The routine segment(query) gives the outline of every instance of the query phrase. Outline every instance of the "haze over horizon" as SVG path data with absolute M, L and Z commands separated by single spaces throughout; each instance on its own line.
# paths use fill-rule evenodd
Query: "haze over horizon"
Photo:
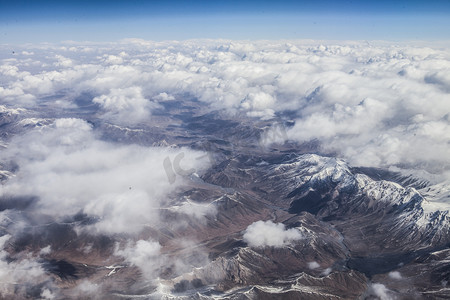
M 337 40 L 378 40 L 399 41 L 422 40 L 429 41 L 448 40 L 450 24 L 450 2 L 437 0 L 429 1 L 332 1 L 328 0 L 312 1 L 225 1 L 221 2 L 209 1 L 108 1 L 8 1 L 1 0 L 0 5 L 0 43 L 24 43 L 73 41 L 115 41 L 127 38 L 137 38 L 159 41 L 163 40 L 210 39 L 314 39 Z

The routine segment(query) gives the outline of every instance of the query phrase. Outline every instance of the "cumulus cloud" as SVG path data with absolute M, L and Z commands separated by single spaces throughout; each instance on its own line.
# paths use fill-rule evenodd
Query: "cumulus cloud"
M 51 245 L 49 245 L 41 249 L 40 250 L 39 254 L 42 255 L 47 255 L 51 253 Z
M 315 261 L 311 261 L 313 262 L 308 262 L 308 268 L 314 270 L 312 269 L 316 269 L 320 267 L 320 265 Z
M 55 64 L 55 66 L 62 67 L 71 67 L 73 63 L 72 60 L 65 57 L 61 55 L 56 55 L 57 60 L 58 60 Z
M 151 109 L 158 106 L 154 103 L 144 98 L 141 87 L 130 87 L 123 89 L 111 89 L 107 95 L 103 95 L 96 97 L 92 100 L 95 103 L 99 104 L 102 110 L 105 111 L 104 118 L 117 124 L 132 125 L 149 119 L 151 113 Z
M 388 274 L 390 278 L 399 280 L 403 278 L 400 272 L 396 271 L 391 271 L 393 272 L 389 272 L 389 274 Z
M 122 64 L 123 62 L 123 61 L 122 57 L 114 55 L 104 55 L 103 58 L 105 63 L 108 64 L 116 65 L 117 64 Z
M 246 243 L 251 247 L 283 247 L 289 245 L 295 241 L 302 239 L 302 235 L 298 229 L 294 228 L 286 229 L 284 224 L 280 223 L 274 223 L 271 221 L 257 221 L 248 226 L 244 233 L 243 238 Z
M 172 95 L 167 94 L 166 92 L 163 92 L 153 97 L 153 99 L 159 102 L 169 101 L 171 100 L 175 100 L 175 97 Z

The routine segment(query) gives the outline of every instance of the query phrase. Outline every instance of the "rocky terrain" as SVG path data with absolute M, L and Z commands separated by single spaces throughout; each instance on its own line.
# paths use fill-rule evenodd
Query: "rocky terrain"
M 36 110 L 0 108 L 1 134 L 4 146 L 1 164 L 2 191 L 0 200 L 2 243 L 1 257 L 5 272 L 12 269 L 9 279 L 0 283 L 0 292 L 6 299 L 61 299 L 446 299 L 450 297 L 450 220 L 448 204 L 435 201 L 445 197 L 445 184 L 437 185 L 423 179 L 377 168 L 357 168 L 325 151 L 314 141 L 303 144 L 285 140 L 273 141 L 284 134 L 267 136 L 268 129 L 293 127 L 294 122 L 285 115 L 276 120 L 256 120 L 237 115 L 232 117 L 216 112 L 205 112 L 194 99 L 166 101 L 164 109 L 154 112 L 152 121 L 132 127 L 114 125 L 97 119 L 95 105 L 63 113 L 44 108 Z M 152 162 L 152 169 L 164 170 L 165 184 L 172 187 L 156 205 L 138 207 L 124 223 L 125 230 L 116 230 L 122 211 L 127 211 L 127 197 L 119 208 L 111 203 L 101 211 L 90 206 L 90 199 L 77 211 L 68 209 L 56 213 L 47 207 L 43 194 L 13 193 L 15 184 L 27 176 L 24 162 L 8 152 L 17 142 L 20 137 L 37 131 L 44 140 L 46 130 L 52 130 L 57 118 L 79 118 L 91 125 L 96 140 L 116 146 L 133 144 L 152 149 L 170 149 L 171 157 Z M 202 169 L 183 167 L 184 147 L 200 151 L 208 166 Z M 140 183 L 131 180 L 124 193 L 139 193 Z M 53 203 L 55 208 L 73 188 L 69 185 Z M 64 176 L 65 161 L 54 167 Z M 118 178 L 123 181 L 130 175 L 124 170 Z M 104 223 L 117 208 L 119 215 Z M 68 160 L 77 158 L 64 150 Z M 155 182 L 147 181 L 142 186 L 152 186 Z M 109 182 L 100 180 L 107 187 Z

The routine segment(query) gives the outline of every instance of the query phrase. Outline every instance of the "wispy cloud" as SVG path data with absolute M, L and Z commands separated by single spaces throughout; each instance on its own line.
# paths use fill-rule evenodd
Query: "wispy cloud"
M 101 217 L 100 221 L 92 226 L 97 230 L 111 233 L 130 232 L 138 232 L 147 224 L 156 224 L 158 219 L 160 204 L 168 193 L 184 182 L 182 177 L 173 186 L 168 182 L 162 162 L 164 158 L 178 150 L 167 148 L 151 148 L 132 145 L 116 145 L 98 140 L 89 123 L 79 119 L 58 119 L 50 125 L 35 129 L 12 140 L 3 155 L 16 162 L 20 169 L 16 177 L 12 178 L 0 188 L 3 195 L 27 196 L 32 195 L 40 198 L 35 210 L 59 218 L 74 215 L 80 212 Z M 203 153 L 187 149 L 182 149 L 186 156 L 182 163 L 190 168 L 194 166 L 199 170 L 206 166 L 205 161 L 195 159 Z

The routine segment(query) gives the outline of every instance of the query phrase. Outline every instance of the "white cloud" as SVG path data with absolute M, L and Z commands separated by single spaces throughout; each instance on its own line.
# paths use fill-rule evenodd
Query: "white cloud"
M 274 122 L 261 133 L 259 142 L 260 146 L 265 147 L 266 147 L 272 144 L 277 143 L 282 144 L 289 140 L 289 138 L 287 134 L 287 130 L 284 124 L 280 122 Z
M 391 300 L 395 299 L 391 294 L 389 289 L 387 289 L 385 285 L 378 283 L 374 283 L 370 285 L 369 290 L 370 295 L 373 295 L 377 297 L 381 300 Z
M 178 176 L 173 184 L 169 182 L 163 162 L 166 157 L 172 157 L 179 152 L 186 154 L 181 162 L 184 169 L 193 169 L 199 172 L 208 166 L 207 158 L 197 160 L 205 153 L 184 149 L 142 147 L 135 145 L 117 145 L 97 140 L 91 126 L 86 122 L 79 119 L 57 119 L 53 124 L 34 129 L 12 140 L 4 152 L 4 156 L 16 162 L 20 168 L 16 176 L 0 187 L 2 194 L 11 195 L 38 196 L 39 200 L 35 209 L 57 218 L 75 214 L 81 211 L 101 218 L 92 228 L 104 232 L 117 233 L 124 232 L 128 233 L 140 231 L 146 224 L 157 224 L 160 205 L 170 191 L 172 191 L 186 180 L 184 176 Z
M 121 64 L 124 62 L 122 57 L 114 55 L 104 55 L 104 61 L 106 64 L 110 64 L 114 65 Z
M 204 102 L 203 109 L 214 109 L 255 118 L 270 119 L 288 110 L 296 125 L 289 129 L 270 128 L 260 144 L 283 143 L 287 138 L 301 142 L 318 139 L 324 151 L 336 152 L 354 165 L 422 169 L 437 173 L 447 170 L 450 165 L 450 116 L 449 72 L 450 56 L 448 51 L 416 46 L 393 46 L 383 43 L 369 45 L 365 43 L 325 44 L 304 41 L 276 42 L 197 41 L 159 43 L 132 39 L 114 44 L 79 44 L 28 46 L 21 50 L 25 55 L 2 59 L 0 65 L 0 98 L 11 106 L 37 107 L 45 99 L 47 107 L 76 108 L 75 99 L 83 94 L 100 107 L 95 117 L 120 125 L 133 126 L 147 121 L 160 102 L 188 97 Z M 147 215 L 140 214 L 129 228 L 135 228 L 153 217 L 153 208 L 159 206 L 157 198 L 172 189 L 167 184 L 165 172 L 144 172 L 143 168 L 150 168 L 174 152 L 130 146 L 114 146 L 96 140 L 89 125 L 85 121 L 64 119 L 14 141 L 7 153 L 13 155 L 15 150 L 24 167 L 20 178 L 2 188 L 9 192 L 20 191 L 38 194 L 43 200 L 39 208 L 46 209 L 56 204 L 57 211 L 81 209 L 108 217 L 98 224 L 104 230 L 122 230 L 139 207 L 149 210 Z M 147 177 L 155 183 L 162 182 L 159 194 L 144 185 L 142 178 Z M 111 160 L 130 161 L 129 168 L 111 165 Z M 114 188 L 102 187 L 102 175 Z M 131 174 L 128 181 L 119 178 L 124 171 Z M 71 182 L 87 186 L 86 190 L 77 189 Z M 139 157 L 144 163 L 128 159 L 129 155 Z M 95 198 L 89 205 L 78 199 Z M 53 178 L 56 184 L 42 184 Z M 64 200 L 57 203 L 56 194 Z M 42 158 L 34 161 L 31 155 Z M 186 205 L 186 212 L 193 212 Z
M 76 286 L 70 289 L 66 290 L 66 292 L 70 299 L 102 299 L 105 297 L 105 293 L 102 289 L 102 285 L 98 283 L 91 281 L 87 279 L 84 279 L 79 282 L 78 282 Z
M 286 231 L 285 225 L 281 223 L 274 223 L 271 221 L 257 221 L 248 226 L 243 236 L 244 241 L 251 247 L 264 247 L 268 246 L 273 247 L 283 247 L 303 238 L 299 230 L 294 228 L 288 229 Z
M 159 102 L 159 101 L 163 102 L 164 101 L 175 100 L 175 97 L 172 95 L 167 94 L 166 92 L 163 92 L 153 97 L 153 99 Z
M 187 215 L 192 216 L 198 219 L 203 220 L 206 215 L 213 215 L 217 212 L 216 207 L 210 204 L 204 204 L 198 203 L 191 201 L 187 201 L 176 207 L 175 206 L 174 210 Z
M 308 268 L 312 270 L 315 269 L 319 268 L 321 266 L 315 261 L 311 261 L 313 262 L 308 262 Z
M 132 125 L 149 119 L 150 117 L 151 109 L 156 107 L 158 105 L 144 98 L 141 87 L 129 87 L 124 89 L 117 88 L 115 89 L 111 89 L 107 95 L 102 95 L 94 98 L 92 102 L 99 104 L 101 108 L 105 111 L 104 118 L 115 123 L 126 125 Z
M 419 166 L 435 173 L 450 165 L 448 142 L 450 101 L 448 69 L 450 65 L 450 56 L 446 49 L 440 50 L 416 46 L 391 46 L 382 43 L 369 45 L 355 42 L 345 44 L 323 45 L 300 41 L 287 43 L 218 41 L 176 42 L 158 43 L 132 40 L 134 42 L 93 46 L 73 45 L 66 47 L 29 48 L 22 50 L 35 55 L 4 60 L 0 72 L 3 85 L 0 89 L 0 95 L 8 102 L 30 104 L 44 96 L 62 91 L 70 94 L 60 101 L 68 101 L 84 92 L 90 92 L 101 107 L 107 120 L 128 125 L 143 121 L 150 116 L 155 101 L 164 101 L 188 95 L 206 103 L 213 109 L 225 109 L 230 113 L 245 112 L 249 117 L 268 118 L 286 110 L 295 112 L 296 125 L 288 132 L 290 138 L 300 141 L 319 139 L 326 151 L 336 151 L 355 165 L 386 167 L 394 165 L 410 167 Z M 51 63 L 40 69 L 30 65 L 39 59 L 43 61 L 39 66 Z M 58 63 L 52 67 L 55 57 Z
M 258 92 L 256 93 L 249 93 L 246 97 L 241 103 L 241 107 L 246 110 L 255 110 L 260 111 L 271 107 L 275 104 L 276 100 L 275 101 L 274 97 L 269 94 L 262 92 Z
M 58 60 L 55 64 L 55 66 L 60 67 L 71 67 L 73 64 L 72 60 L 61 55 L 56 55 L 57 60 Z
M 196 274 L 198 272 L 202 272 L 203 267 L 209 268 L 211 262 L 209 256 L 210 256 L 210 252 L 202 243 L 188 236 L 187 239 L 183 238 L 177 238 L 176 240 L 172 240 L 171 245 L 183 250 L 176 256 L 170 255 L 164 255 L 160 260 L 161 264 L 165 269 L 169 264 L 171 269 L 174 273 L 174 277 L 178 277 L 177 281 L 184 276 L 192 280 L 192 274 Z
M 25 296 L 26 290 L 29 286 L 37 285 L 46 281 L 48 278 L 44 270 L 41 266 L 32 256 L 18 253 L 14 260 L 9 259 L 9 253 L 5 250 L 6 244 L 11 237 L 10 235 L 4 235 L 0 237 L 0 296 L 3 298 L 18 297 Z
M 48 300 L 55 299 L 56 296 L 51 292 L 52 291 L 46 288 L 44 288 L 41 293 L 41 298 L 44 299 Z
M 49 245 L 45 247 L 40 250 L 39 254 L 42 255 L 46 255 L 50 254 L 52 250 L 51 249 L 51 245 Z
M 390 278 L 399 280 L 403 278 L 400 272 L 396 271 L 391 271 L 393 272 L 389 272 L 389 274 L 388 274 Z
M 139 268 L 147 279 L 152 279 L 157 277 L 157 270 L 161 267 L 162 261 L 162 257 L 160 254 L 161 245 L 158 242 L 142 240 L 138 240 L 135 244 L 129 242 L 122 250 L 117 244 L 114 254 L 122 257 L 130 264 Z
M 328 267 L 330 268 L 327 268 L 324 270 L 323 271 L 321 274 L 325 276 L 329 275 L 332 271 L 332 268 Z

